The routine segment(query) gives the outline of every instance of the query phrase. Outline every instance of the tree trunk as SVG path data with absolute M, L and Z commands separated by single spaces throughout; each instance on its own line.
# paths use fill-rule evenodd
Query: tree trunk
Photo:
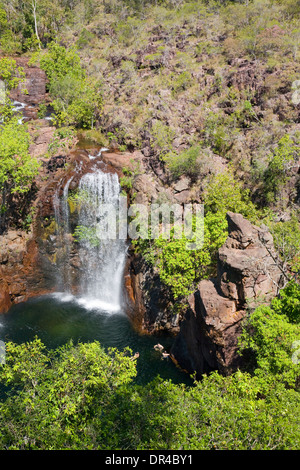
M 36 10 L 37 6 L 37 2 L 36 0 L 32 0 L 32 4 L 33 12 L 35 27 L 35 33 L 38 41 L 39 47 L 41 50 L 41 45 L 39 36 L 38 32 L 37 21 Z

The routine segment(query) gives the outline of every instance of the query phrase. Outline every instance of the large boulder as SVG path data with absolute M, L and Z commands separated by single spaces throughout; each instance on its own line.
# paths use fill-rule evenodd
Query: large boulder
M 241 215 L 229 212 L 227 215 L 229 235 L 224 245 L 220 248 L 218 256 L 218 282 L 223 295 L 235 301 L 242 308 L 254 308 L 257 302 L 264 302 L 268 303 L 277 293 L 281 283 L 281 278 L 282 274 L 276 263 L 276 254 L 274 248 L 272 235 L 266 229 L 260 228 L 253 225 Z
M 218 274 L 216 279 L 200 281 L 196 291 L 189 299 L 189 305 L 185 318 L 180 327 L 180 332 L 175 341 L 172 350 L 172 358 L 190 373 L 196 371 L 199 376 L 213 370 L 217 370 L 225 374 L 230 373 L 239 366 L 241 360 L 237 352 L 237 339 L 241 331 L 241 323 L 246 314 L 258 304 L 267 303 L 277 294 L 281 281 L 281 272 L 273 259 L 276 259 L 272 236 L 267 230 L 253 225 L 241 215 L 229 212 L 227 215 L 229 235 L 225 243 L 220 249 L 218 255 Z

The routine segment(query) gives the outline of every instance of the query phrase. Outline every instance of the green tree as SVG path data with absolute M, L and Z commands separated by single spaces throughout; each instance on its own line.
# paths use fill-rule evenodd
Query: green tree
M 24 193 L 29 190 L 35 176 L 36 176 L 39 165 L 37 161 L 29 155 L 30 136 L 25 127 L 19 124 L 17 118 L 13 118 L 9 121 L 0 127 L 0 187 L 9 193 Z
M 87 77 L 83 79 L 79 79 L 71 73 L 58 81 L 54 81 L 50 87 L 50 94 L 55 98 L 52 103 L 55 112 L 57 116 L 57 121 L 59 125 L 72 125 L 89 129 L 94 127 L 102 109 L 102 97 L 101 84 L 93 81 Z
M 0 448 L 14 450 L 77 450 L 124 450 L 210 450 L 215 449 L 245 450 L 300 449 L 299 418 L 299 393 L 291 388 L 285 388 L 281 381 L 274 381 L 271 388 L 267 377 L 254 375 L 239 371 L 228 377 L 223 377 L 216 372 L 204 377 L 192 386 L 177 385 L 159 378 L 145 385 L 136 385 L 133 381 L 136 371 L 136 362 L 130 350 L 118 351 L 111 349 L 105 352 L 98 342 L 75 345 L 69 344 L 55 351 L 47 351 L 41 341 L 37 339 L 29 343 L 19 345 L 6 343 L 6 364 L 0 367 L 1 396 L 0 401 Z
M 235 179 L 231 171 L 213 176 L 208 187 L 204 199 L 204 205 L 203 238 L 203 243 L 200 249 L 190 249 L 186 246 L 192 241 L 183 235 L 182 237 L 175 236 L 177 229 L 175 225 L 170 232 L 170 237 L 160 236 L 153 240 L 138 240 L 134 242 L 137 250 L 142 253 L 146 260 L 157 268 L 161 279 L 170 289 L 175 299 L 183 298 L 193 292 L 201 279 L 215 275 L 217 251 L 224 243 L 228 235 L 228 226 L 225 214 L 229 211 L 240 213 L 253 222 L 259 218 L 259 213 L 250 199 L 248 191 L 243 189 L 242 184 Z M 198 233 L 194 229 L 195 237 Z
M 274 244 L 278 254 L 278 257 L 274 260 L 280 268 L 287 282 L 295 275 L 299 275 L 300 267 L 300 225 L 297 214 L 293 213 L 290 220 L 277 222 L 273 221 L 268 222 L 269 229 L 273 236 Z
M 251 221 L 256 222 L 259 217 L 259 213 L 255 206 L 252 202 L 250 197 L 249 190 L 243 188 L 243 184 L 238 179 L 234 177 L 233 172 L 230 170 L 215 175 L 211 180 L 208 186 L 205 196 L 205 206 L 207 211 L 225 216 L 228 211 L 240 213 Z
M 19 123 L 17 117 L 13 117 L 0 126 L 0 167 L 1 215 L 1 230 L 5 229 L 10 217 L 15 220 L 15 223 L 20 224 L 24 218 L 28 209 L 30 199 L 27 195 L 31 189 L 35 178 L 38 173 L 39 165 L 38 161 L 29 155 L 30 136 L 25 126 Z
M 52 41 L 48 46 L 47 51 L 40 54 L 37 57 L 40 66 L 45 72 L 50 82 L 50 86 L 54 81 L 59 80 L 64 78 L 72 72 L 73 75 L 78 78 L 85 78 L 85 73 L 81 66 L 80 58 L 76 51 L 76 48 L 72 47 L 68 48 L 68 49 L 60 45 L 56 42 Z
M 16 60 L 6 57 L 2 57 L 0 60 L 0 78 L 4 81 L 7 92 L 15 88 L 24 81 L 25 75 L 24 69 L 21 67 L 17 67 Z
M 40 67 L 45 71 L 49 80 L 49 89 L 52 100 L 52 104 L 56 114 L 56 120 L 59 125 L 74 125 L 78 127 L 93 128 L 102 111 L 102 94 L 101 83 L 88 77 L 86 71 L 82 68 L 80 59 L 74 47 L 67 49 L 54 42 L 50 43 L 47 53 L 42 53 L 39 58 Z
M 260 306 L 249 316 L 245 323 L 244 330 L 240 338 L 241 349 L 248 349 L 254 354 L 255 360 L 254 373 L 257 377 L 262 378 L 271 383 L 279 382 L 290 387 L 300 387 L 298 382 L 300 375 L 300 360 L 293 360 L 293 347 L 296 343 L 300 343 L 299 312 L 299 285 L 291 283 L 282 290 L 279 297 L 274 299 L 271 306 Z
M 283 312 L 288 318 L 291 323 L 300 323 L 300 285 L 294 281 L 290 281 L 285 288 L 280 291 L 280 295 L 272 300 L 272 308 L 275 312 L 279 314 Z
M 290 135 L 287 134 L 279 140 L 278 144 L 269 158 L 269 163 L 264 175 L 265 183 L 265 191 L 268 202 L 269 201 L 277 198 L 281 189 L 288 180 L 290 171 L 296 164 L 296 157 L 299 150 L 299 145 L 298 138 L 292 139 Z
M 120 352 L 112 348 L 106 352 L 97 342 L 74 346 L 70 343 L 55 351 L 47 351 L 41 340 L 36 339 L 30 343 L 19 345 L 6 343 L 6 364 L 0 368 L 1 383 L 10 390 L 0 405 L 1 415 L 0 448 L 5 449 L 68 449 L 73 448 L 84 449 L 102 447 L 101 437 L 105 437 L 105 433 L 98 429 L 98 437 L 93 432 L 95 419 L 101 423 L 102 415 L 110 404 L 111 398 L 118 388 L 126 386 L 136 374 L 135 361 L 129 349 Z M 104 422 L 105 432 L 109 433 L 109 423 Z
M 50 2 L 46 0 L 1 0 L 3 16 L 8 21 L 3 31 L 1 40 L 1 44 L 4 48 L 6 52 L 21 52 L 21 50 L 32 50 L 41 49 L 42 45 L 46 45 L 50 41 L 56 37 L 59 30 L 63 24 L 65 19 L 65 7 L 60 0 L 54 0 Z
M 201 154 L 201 150 L 200 146 L 193 146 L 188 149 L 182 152 L 177 155 L 172 153 L 165 158 L 167 165 L 171 173 L 173 178 L 178 179 L 180 176 L 185 175 L 191 177 L 193 180 L 199 176 L 200 164 L 199 158 Z

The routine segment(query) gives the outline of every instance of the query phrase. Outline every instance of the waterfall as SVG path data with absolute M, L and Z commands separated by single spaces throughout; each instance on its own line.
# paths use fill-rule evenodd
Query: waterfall
M 122 286 L 123 277 L 126 255 L 126 244 L 124 240 L 99 237 L 99 225 L 104 224 L 107 217 L 103 212 L 104 204 L 107 207 L 117 208 L 119 203 L 120 187 L 117 174 L 104 173 L 98 170 L 97 172 L 85 174 L 80 181 L 79 190 L 83 195 L 83 202 L 80 208 L 79 217 L 79 226 L 89 230 L 89 236 L 82 239 L 79 254 L 82 268 L 83 267 L 80 280 L 80 289 L 83 303 L 88 306 L 97 305 L 105 310 L 117 311 L 121 309 Z
M 71 293 L 70 260 L 70 255 L 72 242 L 70 222 L 68 200 L 69 187 L 73 177 L 71 177 L 64 186 L 62 198 L 60 200 L 58 193 L 58 188 L 55 193 L 53 201 L 56 225 L 56 234 L 58 241 L 57 245 L 58 251 L 56 258 L 57 258 L 56 262 L 58 269 L 57 287 L 65 292 Z
M 108 312 L 117 312 L 121 310 L 122 306 L 123 276 L 125 266 L 127 247 L 126 240 L 121 239 L 117 236 L 113 238 L 102 236 L 106 233 L 104 229 L 108 222 L 109 216 L 114 217 L 118 209 L 120 190 L 119 180 L 117 174 L 105 173 L 100 170 L 85 174 L 81 179 L 77 190 L 78 204 L 78 218 L 74 236 L 78 244 L 78 253 L 79 263 L 77 280 L 76 301 L 87 308 L 94 308 Z M 69 209 L 67 201 L 68 199 L 69 187 L 71 180 L 69 180 L 64 188 L 63 194 L 59 202 L 61 210 L 57 211 L 57 197 L 54 206 L 56 206 L 55 213 L 56 219 L 63 232 L 64 248 L 65 256 L 63 269 L 70 273 L 71 269 L 70 261 L 71 247 L 70 243 L 71 233 Z M 64 294 L 70 294 L 72 288 L 70 280 L 70 276 L 64 275 Z M 110 213 L 105 212 L 104 208 L 111 208 Z

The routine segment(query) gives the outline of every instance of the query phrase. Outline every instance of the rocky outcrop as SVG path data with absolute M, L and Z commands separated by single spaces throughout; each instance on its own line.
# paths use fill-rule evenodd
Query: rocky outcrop
M 145 261 L 143 257 L 133 253 L 129 258 L 127 270 L 128 275 L 127 280 L 127 291 L 130 295 L 132 303 L 132 312 L 129 314 L 137 328 L 141 331 L 152 333 L 162 331 L 167 331 L 171 334 L 177 334 L 179 331 L 178 324 L 179 316 L 170 314 L 173 310 L 174 300 L 169 289 L 161 280 L 158 272 L 155 268 Z
M 225 243 L 220 249 L 218 255 L 218 275 L 216 279 L 200 281 L 197 291 L 189 297 L 189 305 L 185 318 L 180 327 L 180 332 L 175 341 L 172 350 L 172 357 L 185 369 L 190 372 L 196 371 L 199 376 L 216 369 L 223 374 L 229 374 L 241 364 L 241 360 L 237 353 L 237 339 L 241 330 L 241 325 L 246 313 L 254 309 L 257 304 L 268 303 L 277 293 L 281 283 L 281 272 L 274 262 L 273 256 L 274 248 L 271 234 L 265 229 L 254 226 L 240 215 L 228 212 L 227 216 L 229 236 Z
M 31 238 L 23 231 L 10 230 L 5 234 L 0 237 L 1 248 L 0 253 L 0 313 L 6 313 L 12 305 L 22 302 L 33 296 L 41 295 L 50 291 L 49 287 L 45 280 L 47 277 L 42 269 L 39 256 L 38 246 L 35 240 Z
M 48 95 L 46 89 L 47 78 L 45 72 L 38 67 L 33 65 L 30 65 L 27 58 L 17 58 L 16 61 L 17 66 L 23 68 L 25 74 L 25 78 L 23 82 L 19 84 L 17 88 L 11 91 L 11 98 L 16 101 L 24 104 L 23 115 L 26 120 L 36 119 L 38 111 L 39 105 L 48 101 Z
M 269 302 L 272 297 L 277 294 L 281 279 L 281 272 L 274 261 L 276 255 L 271 234 L 265 229 L 261 229 L 252 225 L 249 221 L 245 219 L 239 214 L 227 213 L 229 237 L 219 251 L 218 262 L 218 284 L 223 295 L 235 301 L 237 305 L 243 308 L 246 304 L 250 308 L 255 307 L 256 302 Z

